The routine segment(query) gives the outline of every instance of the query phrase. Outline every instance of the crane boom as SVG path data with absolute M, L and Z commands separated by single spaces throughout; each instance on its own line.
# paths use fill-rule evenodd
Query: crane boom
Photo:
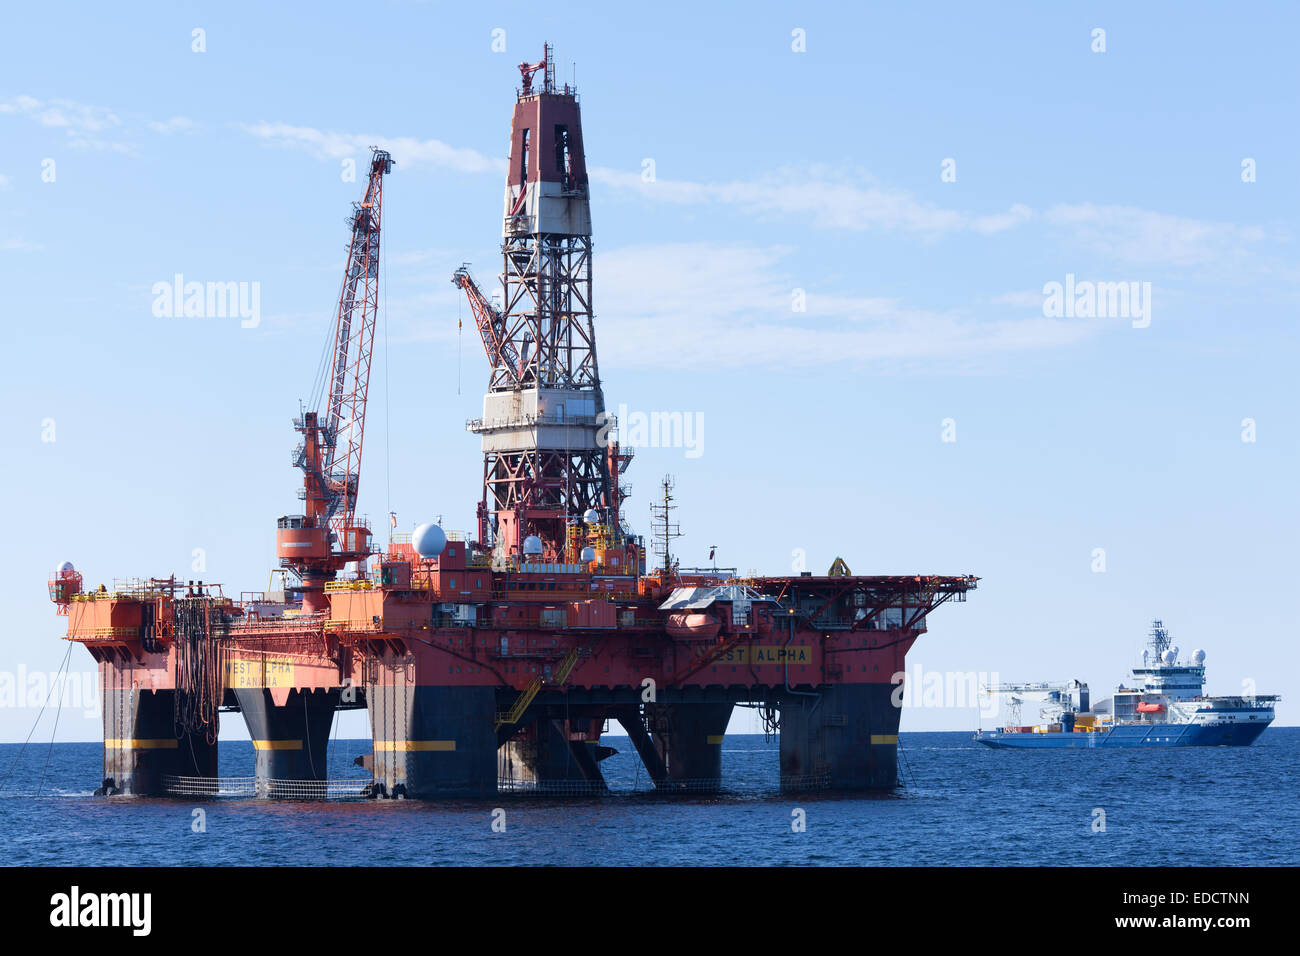
M 304 437 L 294 454 L 294 463 L 303 473 L 304 515 L 280 517 L 277 528 L 277 556 L 301 579 L 305 611 L 324 610 L 323 585 L 349 562 L 364 560 L 371 552 L 369 527 L 355 518 L 374 334 L 379 306 L 379 265 L 383 178 L 395 164 L 389 152 L 373 148 L 365 194 L 348 219 L 351 232 L 348 255 L 333 328 L 330 371 L 321 409 L 305 412 L 293 425 Z
M 532 65 L 525 60 L 518 65 L 522 81 L 521 92 L 524 97 L 532 94 L 532 84 L 534 74 L 543 70 L 543 91 L 550 93 L 554 88 L 554 73 L 552 63 L 552 46 L 548 42 L 544 47 L 544 59 Z
M 466 263 L 453 272 L 452 283 L 465 291 L 468 300 L 491 367 L 491 386 L 495 388 L 503 386 L 509 387 L 520 383 L 521 365 L 518 353 L 506 332 L 504 319 L 483 293 L 470 273 Z
M 374 333 L 378 310 L 380 234 L 383 177 L 395 165 L 389 153 L 376 149 L 373 153 L 364 200 L 355 204 L 350 221 L 352 229 L 348 260 L 337 311 L 331 384 L 324 426 L 329 437 L 324 470 L 328 494 L 326 517 L 337 534 L 354 523 Z
M 1069 690 L 1075 687 L 1078 682 L 1034 682 L 1022 683 L 1004 682 L 985 686 L 986 693 L 992 694 L 1007 693 L 1021 694 L 1042 693 L 1049 693 Z

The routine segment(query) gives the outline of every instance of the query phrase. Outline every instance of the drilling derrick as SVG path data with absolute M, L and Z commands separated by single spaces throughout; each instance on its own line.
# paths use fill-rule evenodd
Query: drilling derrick
M 628 459 L 608 437 L 614 423 L 605 413 L 593 328 L 589 191 L 578 100 L 574 88 L 556 86 L 551 46 L 547 44 L 542 62 L 520 64 L 522 80 L 513 114 L 503 220 L 502 309 L 495 309 L 463 266 L 452 280 L 467 293 L 491 366 L 482 418 L 468 425 L 481 439 L 484 462 L 483 494 L 479 507 L 479 542 L 499 563 L 525 556 L 555 562 L 578 562 L 589 528 L 602 528 L 602 543 L 623 550 L 618 475 Z M 534 89 L 534 73 L 542 72 L 540 89 Z
M 324 384 L 323 417 L 319 410 L 307 411 L 293 423 L 304 439 L 294 452 L 294 464 L 303 471 L 304 515 L 282 516 L 277 523 L 277 557 L 300 578 L 305 611 L 324 610 L 323 587 L 349 563 L 365 559 L 372 552 L 369 527 L 355 516 L 374 332 L 378 310 L 380 235 L 383 178 L 395 164 L 388 152 L 374 149 L 365 194 L 348 219 L 351 232 L 348 256 L 333 330 L 330 373 Z

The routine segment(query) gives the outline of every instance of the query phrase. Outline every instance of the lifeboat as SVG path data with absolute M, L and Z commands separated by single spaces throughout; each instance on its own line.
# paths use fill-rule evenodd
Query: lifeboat
M 666 621 L 666 630 L 669 635 L 675 637 L 704 638 L 713 638 L 717 636 L 721 628 L 721 622 L 712 615 L 704 613 L 683 613 L 679 612 L 669 614 Z
M 1165 705 L 1158 703 L 1153 703 L 1139 702 L 1136 707 L 1137 712 L 1146 714 L 1163 713 L 1165 710 Z

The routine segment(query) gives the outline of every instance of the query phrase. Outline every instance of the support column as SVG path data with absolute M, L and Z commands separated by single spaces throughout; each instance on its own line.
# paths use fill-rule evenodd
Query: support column
M 366 695 L 374 748 L 372 794 L 376 796 L 424 798 L 489 796 L 496 793 L 497 769 L 497 741 L 494 726 L 496 695 L 493 687 L 415 685 L 410 678 L 415 669 L 400 658 L 378 664 L 378 682 L 367 684 Z
M 620 708 L 613 714 L 625 730 L 657 789 L 663 787 L 667 780 L 667 770 L 662 757 L 656 748 L 646 727 L 638 707 L 633 705 Z
M 163 796 L 166 792 L 164 777 L 169 776 L 216 777 L 218 750 L 215 725 L 210 735 L 204 732 L 175 732 L 175 690 L 142 690 L 134 686 L 133 669 L 129 663 L 108 660 L 99 666 L 104 735 L 103 780 L 95 795 Z
M 597 743 L 571 739 L 565 721 L 541 717 L 522 727 L 517 735 L 504 743 L 498 751 L 498 777 L 544 791 L 550 789 L 560 792 L 604 792 L 607 788 L 598 764 L 610 751 Z
M 893 789 L 897 786 L 897 747 L 900 710 L 891 702 L 895 684 L 837 684 L 823 688 L 818 697 L 785 695 L 781 703 L 780 751 L 781 785 L 784 790 L 830 789 L 850 791 Z
M 324 797 L 323 785 L 328 773 L 328 744 L 333 718 L 339 702 L 340 690 L 295 688 L 285 690 L 258 687 L 233 689 L 251 736 L 255 752 L 255 788 L 258 795 L 265 797 L 304 797 L 317 796 L 310 787 L 292 785 L 308 782 L 321 782 L 319 797 Z M 283 703 L 276 703 L 276 696 L 283 698 Z
M 721 756 L 722 744 L 733 707 L 731 702 L 719 703 L 657 704 L 647 707 L 654 744 L 666 768 L 666 789 L 715 790 L 721 786 Z

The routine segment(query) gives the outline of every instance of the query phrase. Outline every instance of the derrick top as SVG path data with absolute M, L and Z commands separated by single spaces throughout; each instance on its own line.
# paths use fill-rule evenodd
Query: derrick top
M 548 43 L 543 60 L 519 65 L 523 83 L 513 110 L 504 202 L 503 239 L 521 236 L 590 236 L 589 181 L 585 163 L 580 110 L 576 92 L 566 84 L 561 90 L 555 87 L 551 48 Z M 540 91 L 534 88 L 534 73 L 545 71 Z

